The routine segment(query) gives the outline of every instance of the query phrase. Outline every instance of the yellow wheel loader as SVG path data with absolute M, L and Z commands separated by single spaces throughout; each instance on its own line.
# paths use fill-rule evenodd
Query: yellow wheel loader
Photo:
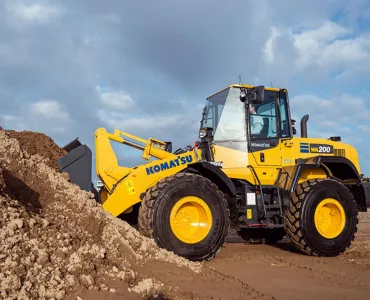
M 94 192 L 97 200 L 106 211 L 129 222 L 144 235 L 154 239 L 159 246 L 191 260 L 209 260 L 215 256 L 224 243 L 230 228 L 234 228 L 243 239 L 253 242 L 277 243 L 286 235 L 293 245 L 303 253 L 316 256 L 335 256 L 345 251 L 355 237 L 358 221 L 358 211 L 366 211 L 370 204 L 370 184 L 360 172 L 359 159 L 355 148 L 342 142 L 340 136 L 321 139 L 307 137 L 307 115 L 301 119 L 301 137 L 296 137 L 295 121 L 291 119 L 287 89 L 271 88 L 241 84 L 233 84 L 208 97 L 202 114 L 199 136 L 193 145 L 172 151 L 172 143 L 152 139 L 146 140 L 116 129 L 112 134 L 103 128 L 96 129 L 95 136 L 96 173 L 103 185 L 98 192 L 91 183 L 91 150 L 76 139 L 63 148 L 69 153 L 59 161 L 61 170 L 68 173 L 72 181 L 83 189 Z M 147 163 L 130 168 L 119 165 L 110 142 L 116 142 L 141 150 Z

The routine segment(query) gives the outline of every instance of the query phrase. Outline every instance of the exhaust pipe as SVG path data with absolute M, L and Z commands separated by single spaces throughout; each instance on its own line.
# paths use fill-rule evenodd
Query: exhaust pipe
M 307 114 L 303 116 L 301 120 L 301 137 L 303 138 L 307 138 L 307 122 L 309 118 L 309 115 Z

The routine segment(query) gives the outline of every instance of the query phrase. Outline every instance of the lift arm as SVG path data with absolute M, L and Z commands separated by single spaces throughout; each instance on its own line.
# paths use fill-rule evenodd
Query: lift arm
M 100 128 L 95 131 L 96 169 L 97 175 L 103 183 L 108 192 L 111 192 L 117 183 L 124 178 L 134 170 L 134 168 L 130 168 L 119 166 L 117 158 L 113 149 L 110 143 L 111 140 L 143 151 L 142 158 L 148 160 L 150 163 L 150 156 L 160 159 L 164 159 L 177 156 L 166 150 L 167 143 L 151 138 L 148 140 L 143 139 L 128 133 L 115 129 L 113 134 L 108 132 L 105 128 Z

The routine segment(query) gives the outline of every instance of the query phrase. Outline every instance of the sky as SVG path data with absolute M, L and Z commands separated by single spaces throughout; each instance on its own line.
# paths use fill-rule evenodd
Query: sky
M 197 138 L 202 109 L 207 96 L 233 83 L 238 83 L 240 74 L 244 83 L 287 88 L 289 92 L 292 115 L 297 121 L 297 128 L 303 115 L 309 114 L 308 135 L 318 137 L 341 136 L 343 142 L 350 143 L 358 149 L 362 173 L 370 177 L 370 142 L 366 139 L 370 132 L 370 7 L 369 0 L 329 0 L 325 1 L 267 0 L 190 1 L 66 0 L 1 0 L 0 6 L 0 126 L 8 129 L 37 131 L 49 135 L 60 147 L 77 137 L 94 150 L 94 131 L 101 126 L 112 132 L 116 128 L 146 138 L 152 137 L 173 142 L 175 148 L 194 143 Z M 139 151 L 118 145 L 114 145 L 119 161 L 126 165 L 141 163 Z

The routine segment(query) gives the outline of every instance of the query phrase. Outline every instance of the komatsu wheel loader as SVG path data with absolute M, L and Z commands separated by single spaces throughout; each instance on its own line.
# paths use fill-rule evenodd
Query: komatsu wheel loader
M 172 151 L 172 143 L 160 141 L 153 138 L 146 140 L 116 129 L 112 134 L 104 128 L 96 129 L 95 136 L 96 174 L 103 184 L 98 193 L 91 182 L 91 150 L 76 139 L 64 147 L 69 153 L 59 161 L 61 170 L 70 174 L 71 181 L 88 191 L 93 191 L 104 209 L 113 215 L 128 221 L 144 235 L 155 240 L 159 246 L 191 260 L 208 260 L 214 257 L 224 244 L 231 226 L 246 240 L 276 243 L 286 236 L 290 239 L 291 243 L 304 254 L 316 256 L 337 256 L 348 248 L 356 235 L 358 220 L 358 211 L 366 211 L 370 204 L 370 184 L 360 172 L 359 158 L 355 148 L 342 142 L 340 136 L 321 139 L 307 137 L 307 115 L 301 119 L 301 137 L 296 137 L 295 121 L 291 119 L 287 89 L 271 88 L 241 84 L 233 84 L 207 98 L 201 121 L 199 136 L 194 145 Z M 130 168 L 119 165 L 110 142 L 117 142 L 143 151 L 142 157 L 149 162 Z

